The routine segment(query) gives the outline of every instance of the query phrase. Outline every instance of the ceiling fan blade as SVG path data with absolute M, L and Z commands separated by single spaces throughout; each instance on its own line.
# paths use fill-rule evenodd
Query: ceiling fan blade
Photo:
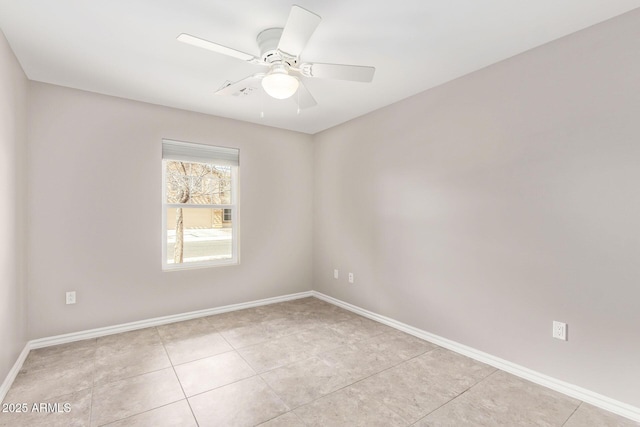
M 321 21 L 321 17 L 311 12 L 296 5 L 293 5 L 282 34 L 278 46 L 278 50 L 285 54 L 294 58 L 298 57 L 309 39 Z
M 250 94 L 255 91 L 258 91 L 260 87 L 260 83 L 265 74 L 263 73 L 259 73 L 247 77 L 239 81 L 234 83 L 228 82 L 215 92 L 215 95 L 222 95 L 245 96 Z
M 311 94 L 305 86 L 302 81 L 299 81 L 299 86 L 297 92 L 293 97 L 298 105 L 300 109 L 303 109 L 315 106 L 317 103 Z
M 242 60 L 249 62 L 257 61 L 257 58 L 252 55 L 215 43 L 207 40 L 183 33 L 176 37 L 178 41 L 198 47 L 206 49 Z
M 301 64 L 300 68 L 304 75 L 308 77 L 314 77 L 328 79 L 333 79 L 354 81 L 361 82 L 371 82 L 375 73 L 375 67 L 334 64 L 312 63 L 314 64 Z

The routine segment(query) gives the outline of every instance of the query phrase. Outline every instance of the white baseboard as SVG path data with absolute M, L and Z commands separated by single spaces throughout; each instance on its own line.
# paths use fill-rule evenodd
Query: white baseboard
M 37 339 L 30 341 L 30 348 L 34 349 L 105 336 L 130 331 L 198 318 L 238 310 L 276 303 L 313 296 L 312 291 L 307 291 L 298 293 L 264 299 L 243 303 L 233 304 L 214 308 L 195 311 L 179 314 L 160 317 L 144 320 L 72 333 Z
M 314 296 L 311 290 L 298 293 L 235 304 L 174 315 L 165 316 L 134 322 L 66 334 L 32 340 L 26 343 L 25 347 L 0 387 L 0 402 L 2 402 L 19 372 L 31 349 L 40 348 L 94 338 L 150 327 L 208 316 L 233 311 Z
M 636 421 L 640 421 L 640 408 L 616 400 L 583 388 L 546 375 L 475 349 L 378 314 L 348 303 L 316 291 L 312 291 L 313 296 L 340 307 L 430 342 L 437 345 L 512 374 L 532 382 L 538 384 L 608 411 Z
M 0 386 L 0 401 L 1 403 L 4 399 L 20 370 L 30 351 L 29 343 L 27 343 L 16 361 L 4 380 Z

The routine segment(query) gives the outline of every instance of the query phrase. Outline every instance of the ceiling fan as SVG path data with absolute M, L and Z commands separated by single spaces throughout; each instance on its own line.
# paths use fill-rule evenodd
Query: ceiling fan
M 301 77 L 311 78 L 335 79 L 362 82 L 371 82 L 375 72 L 375 67 L 350 65 L 300 62 L 299 57 L 304 47 L 320 22 L 321 17 L 297 5 L 293 5 L 284 28 L 270 28 L 258 33 L 257 42 L 261 53 L 259 57 L 200 38 L 184 33 L 176 37 L 179 41 L 269 68 L 267 72 L 254 74 L 234 83 L 228 81 L 215 93 L 219 95 L 247 95 L 257 88 L 259 81 L 266 93 L 277 99 L 285 99 L 291 97 L 297 92 L 295 99 L 300 109 L 310 107 L 318 104 L 303 83 Z

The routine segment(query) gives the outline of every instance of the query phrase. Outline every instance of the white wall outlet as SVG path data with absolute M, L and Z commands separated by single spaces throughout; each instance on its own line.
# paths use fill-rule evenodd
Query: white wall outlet
M 66 292 L 66 304 L 75 304 L 76 302 L 76 292 L 74 291 L 68 291 L 70 292 Z
M 354 283 L 354 275 L 353 273 L 349 273 L 348 276 L 348 282 L 350 283 Z
M 334 278 L 334 279 L 338 279 L 339 277 L 339 271 L 338 269 L 334 269 L 334 274 L 333 272 Z
M 553 322 L 553 331 L 552 333 L 554 338 L 566 341 L 567 339 L 567 324 L 562 322 L 554 321 Z

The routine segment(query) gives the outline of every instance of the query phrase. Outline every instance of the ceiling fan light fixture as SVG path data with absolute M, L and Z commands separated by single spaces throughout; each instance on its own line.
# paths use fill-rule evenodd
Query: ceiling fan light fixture
M 375 67 L 325 63 L 299 63 L 300 55 L 321 20 L 321 16 L 294 4 L 283 28 L 278 27 L 268 28 L 259 33 L 256 39 L 260 52 L 259 57 L 207 40 L 184 33 L 178 36 L 179 41 L 254 64 L 270 68 L 268 73 L 256 73 L 234 82 L 227 82 L 214 93 L 218 95 L 246 96 L 253 92 L 259 81 L 262 85 L 264 90 L 269 96 L 278 99 L 287 99 L 297 94 L 294 100 L 298 106 L 298 111 L 318 104 L 305 85 L 306 80 L 312 78 L 331 79 L 361 82 L 371 82 L 375 72 Z
M 299 86 L 299 82 L 296 77 L 289 75 L 285 66 L 281 64 L 275 64 L 270 71 L 262 80 L 262 85 L 266 93 L 272 97 L 278 99 L 285 99 L 290 97 L 295 94 Z

